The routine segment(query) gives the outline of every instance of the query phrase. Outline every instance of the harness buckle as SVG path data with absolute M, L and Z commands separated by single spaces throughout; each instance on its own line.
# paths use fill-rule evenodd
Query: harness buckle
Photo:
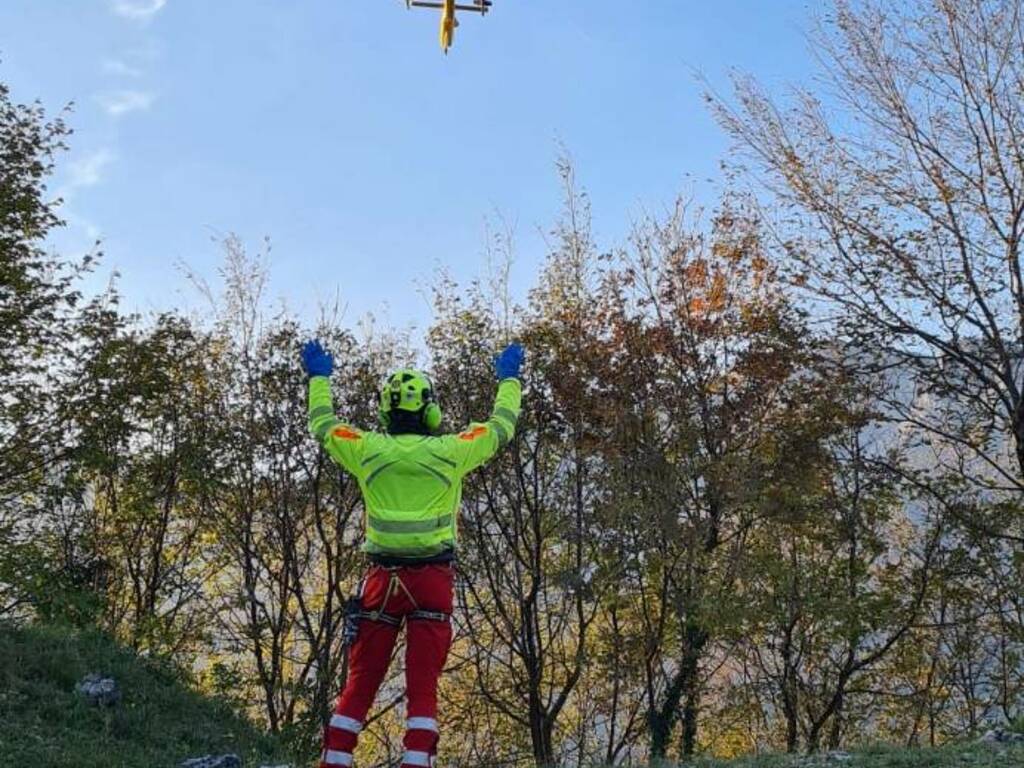
M 385 613 L 380 610 L 375 611 L 360 611 L 357 615 L 359 619 L 365 619 L 398 627 L 402 622 L 402 618 L 400 617 Z

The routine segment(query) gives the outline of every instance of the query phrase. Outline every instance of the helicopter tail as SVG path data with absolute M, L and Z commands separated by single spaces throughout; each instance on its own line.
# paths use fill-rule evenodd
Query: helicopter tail
M 439 40 L 442 49 L 446 55 L 453 42 L 455 29 L 458 25 L 456 14 L 455 0 L 444 0 L 444 4 L 441 16 Z

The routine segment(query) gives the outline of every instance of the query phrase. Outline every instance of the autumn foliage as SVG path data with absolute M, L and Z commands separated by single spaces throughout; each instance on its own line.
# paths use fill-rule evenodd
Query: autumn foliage
M 311 752 L 347 668 L 342 643 L 342 610 L 362 571 L 359 489 L 308 438 L 299 345 L 315 334 L 335 353 L 334 407 L 359 427 L 374 428 L 377 387 L 390 369 L 417 363 L 430 369 L 451 432 L 486 414 L 493 394 L 492 352 L 515 338 L 528 350 L 521 430 L 499 460 L 467 482 L 461 521 L 455 643 L 442 687 L 442 755 L 454 765 L 613 764 L 778 750 L 809 751 L 874 742 L 939 744 L 1024 715 L 1024 395 L 1024 302 L 1019 251 L 1024 222 L 1022 9 L 1017 1 L 922 2 L 839 4 L 817 43 L 849 119 L 835 121 L 811 93 L 779 106 L 751 80 L 740 79 L 734 99 L 709 97 L 748 170 L 709 208 L 682 198 L 661 215 L 640 218 L 624 244 L 595 243 L 589 200 L 567 158 L 556 164 L 564 200 L 532 291 L 519 298 L 509 288 L 516 250 L 510 232 L 489 241 L 490 271 L 466 285 L 441 275 L 431 288 L 434 314 L 419 346 L 412 334 L 365 319 L 353 325 L 325 306 L 317 323 L 269 307 L 266 259 L 228 236 L 219 284 L 194 283 L 207 311 L 135 317 L 120 310 L 115 290 L 84 301 L 76 277 L 86 263 L 55 262 L 40 243 L 60 222 L 44 184 L 66 128 L 0 94 L 0 133 L 8 161 L 0 172 L 0 312 L 8 342 L 0 352 L 0 617 L 101 626 L 144 653 L 165 657 L 196 687 L 226 699 L 268 728 Z M 384 687 L 360 748 L 365 764 L 379 764 L 401 752 L 401 669 Z

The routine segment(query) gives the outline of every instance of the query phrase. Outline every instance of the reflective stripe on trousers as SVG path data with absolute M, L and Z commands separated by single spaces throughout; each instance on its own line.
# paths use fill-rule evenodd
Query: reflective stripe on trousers
M 322 760 L 324 765 L 331 766 L 352 766 L 353 762 L 353 758 L 351 753 L 347 752 L 332 750 L 329 749 L 324 751 Z
M 429 753 L 420 751 L 406 751 L 401 764 L 403 766 L 417 766 L 423 768 L 430 768 L 431 764 L 431 756 Z

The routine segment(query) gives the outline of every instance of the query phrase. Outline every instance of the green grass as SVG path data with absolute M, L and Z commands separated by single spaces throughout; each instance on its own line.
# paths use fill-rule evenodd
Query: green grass
M 830 760 L 824 755 L 808 757 L 804 756 L 773 755 L 745 758 L 729 761 L 701 760 L 694 763 L 694 768 L 1021 768 L 1024 764 L 1024 746 L 991 745 L 979 743 L 971 743 L 932 749 L 902 749 L 882 747 L 850 752 L 850 760 Z
M 301 765 L 282 745 L 230 710 L 226 704 L 204 697 L 182 684 L 172 670 L 142 659 L 97 632 L 81 632 L 49 626 L 12 627 L 0 624 L 0 765 L 40 768 L 174 768 L 184 759 L 205 754 L 237 753 L 247 766 L 286 764 Z M 772 755 L 727 761 L 701 759 L 692 764 L 694 768 L 1021 768 L 1024 764 L 1024 748 L 974 743 L 929 750 L 878 748 L 852 752 L 849 761 L 830 761 L 822 757 Z M 125 697 L 120 705 L 109 710 L 90 707 L 74 691 L 75 683 L 92 671 L 115 677 Z
M 172 671 L 134 655 L 98 632 L 81 632 L 49 626 L 0 626 L 0 764 L 41 768 L 172 768 L 186 758 L 209 754 L 237 753 L 247 766 L 292 762 L 285 750 L 270 737 L 232 712 L 226 704 L 204 697 L 184 686 Z M 123 692 L 123 702 L 114 708 L 101 709 L 87 705 L 74 691 L 76 682 L 92 671 L 116 678 Z

